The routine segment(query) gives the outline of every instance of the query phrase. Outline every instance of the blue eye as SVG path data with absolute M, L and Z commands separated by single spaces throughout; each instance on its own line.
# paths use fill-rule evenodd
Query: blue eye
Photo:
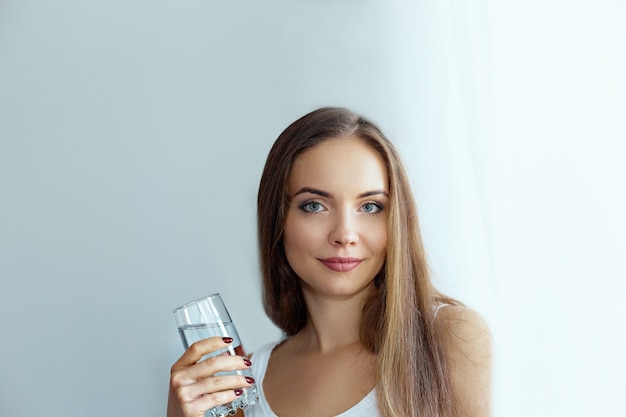
M 301 209 L 307 212 L 313 213 L 321 211 L 323 211 L 324 207 L 318 202 L 307 202 L 301 206 Z
M 371 203 L 365 203 L 362 207 L 362 209 L 365 213 L 372 214 L 380 212 L 382 210 L 382 206 L 376 203 L 369 202 Z

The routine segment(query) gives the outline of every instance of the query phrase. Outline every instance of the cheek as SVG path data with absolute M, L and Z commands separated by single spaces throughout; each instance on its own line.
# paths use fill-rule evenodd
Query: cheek
M 370 240 L 372 250 L 377 253 L 382 254 L 386 252 L 388 242 L 387 225 L 385 224 L 379 224 L 371 227 Z
M 299 243 L 297 238 L 297 234 L 290 233 L 285 231 L 283 242 L 284 246 L 284 250 L 287 257 L 288 262 L 291 263 L 294 255 L 299 252 Z M 289 231 L 292 232 L 292 230 Z
M 382 240 L 378 248 L 378 253 L 382 256 L 386 256 L 387 247 L 387 243 L 385 239 L 383 242 Z
M 309 233 L 301 223 L 296 221 L 291 221 L 288 217 L 285 223 L 284 238 L 284 246 L 285 252 L 289 260 L 306 249 L 307 243 L 310 240 Z

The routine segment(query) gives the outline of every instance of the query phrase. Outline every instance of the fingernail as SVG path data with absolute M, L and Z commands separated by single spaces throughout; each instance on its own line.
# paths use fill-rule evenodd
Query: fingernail
M 225 343 L 229 344 L 233 342 L 233 338 L 229 337 L 224 337 L 222 338 L 224 342 Z
M 245 378 L 247 382 L 247 383 L 252 384 L 255 382 L 254 378 L 250 377 L 245 377 Z
M 237 396 L 241 396 L 243 394 L 243 390 L 239 389 L 238 389 L 234 390 L 234 391 Z
M 249 367 L 250 366 L 252 365 L 251 361 L 246 358 L 244 358 L 244 364 Z

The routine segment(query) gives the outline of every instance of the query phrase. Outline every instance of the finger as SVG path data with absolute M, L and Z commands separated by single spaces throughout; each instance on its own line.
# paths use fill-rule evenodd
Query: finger
M 174 369 L 190 366 L 196 363 L 204 356 L 217 350 L 225 348 L 232 344 L 232 338 L 218 336 L 200 340 L 194 343 L 189 347 L 172 367 Z
M 225 392 L 229 393 L 236 392 L 241 389 L 251 387 L 254 382 L 254 379 L 240 375 L 220 375 L 206 378 L 180 388 L 178 394 L 182 402 L 192 402 L 198 398 L 208 396 L 214 399 L 216 394 Z
M 245 370 L 250 368 L 252 364 L 250 360 L 244 357 L 239 356 L 219 355 L 202 361 L 191 367 L 187 368 L 186 376 L 194 380 L 198 380 L 206 378 L 219 372 Z
M 170 380 L 172 388 L 176 389 L 183 386 L 192 384 L 199 380 L 208 378 L 219 372 L 245 370 L 250 368 L 252 364 L 250 360 L 244 357 L 239 356 L 219 355 L 201 361 L 190 366 L 173 369 Z
M 204 416 L 204 412 L 214 407 L 232 402 L 242 394 L 242 390 L 230 390 L 228 391 L 222 391 L 204 395 L 184 404 L 183 408 L 186 415 L 196 416 L 194 415 Z

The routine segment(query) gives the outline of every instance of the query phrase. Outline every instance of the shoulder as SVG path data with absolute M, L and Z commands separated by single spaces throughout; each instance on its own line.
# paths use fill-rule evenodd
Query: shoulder
M 467 342 L 474 346 L 477 343 L 489 343 L 491 336 L 490 330 L 486 322 L 479 313 L 463 305 L 446 305 L 438 310 L 436 321 L 436 327 L 444 336 L 446 340 L 451 342 L 459 347 L 463 347 Z
M 282 340 L 278 340 L 267 343 L 262 345 L 253 353 L 248 354 L 247 356 L 250 357 L 254 354 L 259 355 L 266 354 L 270 352 L 280 345 L 283 344 L 286 339 L 280 339 Z
M 436 321 L 436 326 L 442 338 L 449 364 L 453 389 L 463 407 L 469 416 L 489 416 L 491 363 L 491 333 L 487 324 L 480 314 L 473 310 L 464 306 L 456 305 L 451 305 L 440 309 Z
M 443 341 L 446 353 L 454 365 L 458 366 L 475 364 L 477 366 L 486 366 L 490 363 L 491 349 L 491 333 L 489 327 L 486 322 L 479 313 L 467 307 L 460 305 L 449 305 L 440 309 L 437 315 L 435 326 Z
M 275 341 L 265 344 L 260 347 L 253 353 L 249 353 L 245 356 L 249 359 L 253 361 L 253 364 L 257 362 L 265 362 L 269 361 L 270 356 L 276 348 L 281 346 L 287 339 L 280 339 L 282 340 Z

